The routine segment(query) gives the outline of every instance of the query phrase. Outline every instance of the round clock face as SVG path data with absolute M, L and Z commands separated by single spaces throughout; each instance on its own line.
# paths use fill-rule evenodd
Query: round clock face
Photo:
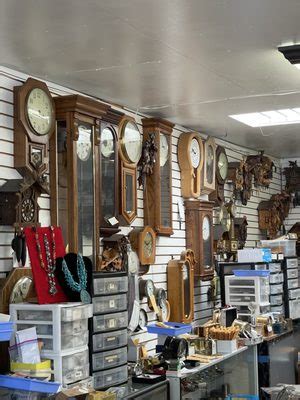
M 145 292 L 148 298 L 149 297 L 151 296 L 154 295 L 154 293 L 155 289 L 154 284 L 152 280 L 147 280 L 145 286 Z
M 213 147 L 210 145 L 207 146 L 206 162 L 207 166 L 207 171 L 206 173 L 207 181 L 210 185 L 211 184 L 213 183 L 214 173 L 214 154 Z
M 137 163 L 139 160 L 141 156 L 142 150 L 142 139 L 141 135 L 137 126 L 134 122 L 130 121 L 128 122 L 127 122 L 125 127 L 124 130 L 122 141 L 128 160 L 132 163 Z
M 11 304 L 20 303 L 24 302 L 29 292 L 31 284 L 32 284 L 32 279 L 28 277 L 21 277 L 15 284 L 11 292 L 10 299 L 9 301 Z
M 105 158 L 109 158 L 114 152 L 114 136 L 111 130 L 112 129 L 106 128 L 102 131 L 101 136 L 101 145 L 100 143 L 101 149 L 101 153 Z
M 148 319 L 146 311 L 144 309 L 140 309 L 139 316 L 139 320 L 138 325 L 140 329 L 146 328 L 144 327 L 147 325 Z
M 135 274 L 138 272 L 139 264 L 139 260 L 138 255 L 132 250 L 127 253 L 128 259 L 128 269 L 130 273 Z
M 166 163 L 169 157 L 169 146 L 167 137 L 163 134 L 160 134 L 160 166 L 163 167 Z
M 224 180 L 227 178 L 228 170 L 228 160 L 226 154 L 223 152 L 221 152 L 219 156 L 217 165 L 218 167 L 219 173 L 222 179 Z
M 22 201 L 21 208 L 21 217 L 23 222 L 28 223 L 33 221 L 34 220 L 35 210 L 34 201 L 30 198 L 26 198 Z
M 168 301 L 167 300 L 163 300 L 160 305 L 161 309 L 161 313 L 162 321 L 164 322 L 169 320 L 170 310 L 170 305 Z
M 26 113 L 31 127 L 36 134 L 42 136 L 48 134 L 52 124 L 54 116 L 51 98 L 49 96 L 45 91 L 39 88 L 34 88 L 29 94 L 27 98 L 26 105 Z
M 151 257 L 153 249 L 153 239 L 152 235 L 148 232 L 147 232 L 144 238 L 143 247 L 144 254 L 147 258 Z
M 191 163 L 193 168 L 198 168 L 198 167 L 200 163 L 200 155 L 201 157 L 200 151 L 200 147 L 197 139 L 195 138 L 193 138 L 191 142 L 190 149 L 190 155 Z
M 79 135 L 79 137 L 77 143 L 77 154 L 80 160 L 82 161 L 86 161 L 88 160 L 91 153 L 91 147 L 92 149 L 91 142 L 91 130 L 83 125 L 79 125 L 78 129 Z
M 206 216 L 203 218 L 202 229 L 203 240 L 206 241 L 210 238 L 210 220 L 208 216 Z

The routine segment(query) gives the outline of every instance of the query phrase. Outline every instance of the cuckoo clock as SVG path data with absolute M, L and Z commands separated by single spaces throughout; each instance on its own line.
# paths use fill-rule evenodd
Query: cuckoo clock
M 150 135 L 154 135 L 154 139 L 157 150 L 156 162 L 151 175 L 146 177 L 146 181 L 144 189 L 144 215 L 145 223 L 153 228 L 158 235 L 169 236 L 173 234 L 172 223 L 172 132 L 174 124 L 161 119 L 150 118 L 142 119 L 144 140 L 148 140 Z
M 45 178 L 45 173 L 48 168 L 48 146 L 49 140 L 55 129 L 55 108 L 54 101 L 46 84 L 35 79 L 29 78 L 23 85 L 14 87 L 14 127 L 15 137 L 14 165 L 20 174 L 32 183 L 35 182 L 40 186 L 41 193 L 49 193 L 49 185 Z
M 201 137 L 196 133 L 182 133 L 179 139 L 178 146 L 178 159 L 181 172 L 181 193 L 184 198 L 189 198 L 193 197 L 196 198 L 200 196 L 201 178 L 201 173 L 203 165 L 204 154 L 203 147 L 203 143 Z

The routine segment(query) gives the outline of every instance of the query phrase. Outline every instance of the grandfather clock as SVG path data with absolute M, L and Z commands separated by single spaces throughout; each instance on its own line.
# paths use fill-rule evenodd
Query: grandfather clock
M 79 95 L 55 97 L 57 127 L 56 134 L 52 136 L 50 143 L 51 214 L 52 224 L 61 226 L 66 244 L 70 252 L 80 253 L 88 257 L 98 266 L 99 260 L 99 241 L 100 217 L 99 213 L 100 207 L 100 158 L 99 154 L 100 140 L 100 130 L 101 120 L 110 107 L 95 100 Z

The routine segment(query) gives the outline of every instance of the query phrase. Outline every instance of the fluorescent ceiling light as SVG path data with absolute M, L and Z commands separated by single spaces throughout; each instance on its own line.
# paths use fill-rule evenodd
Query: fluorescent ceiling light
M 294 64 L 294 66 L 298 69 L 300 69 L 300 64 Z
M 281 125 L 296 124 L 300 123 L 300 108 L 295 108 L 291 109 L 284 109 L 267 111 L 250 113 L 243 114 L 229 115 L 229 117 L 245 124 L 252 127 L 261 127 Z

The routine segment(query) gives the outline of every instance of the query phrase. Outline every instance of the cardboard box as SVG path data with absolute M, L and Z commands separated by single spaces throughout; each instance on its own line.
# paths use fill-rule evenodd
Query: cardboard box
M 91 400 L 116 400 L 117 398 L 116 393 L 106 392 L 94 391 L 96 392 L 89 393 L 88 398 L 86 399 Z
M 237 340 L 235 339 L 233 340 L 217 340 L 217 353 L 224 354 L 232 353 L 233 352 L 237 350 Z

